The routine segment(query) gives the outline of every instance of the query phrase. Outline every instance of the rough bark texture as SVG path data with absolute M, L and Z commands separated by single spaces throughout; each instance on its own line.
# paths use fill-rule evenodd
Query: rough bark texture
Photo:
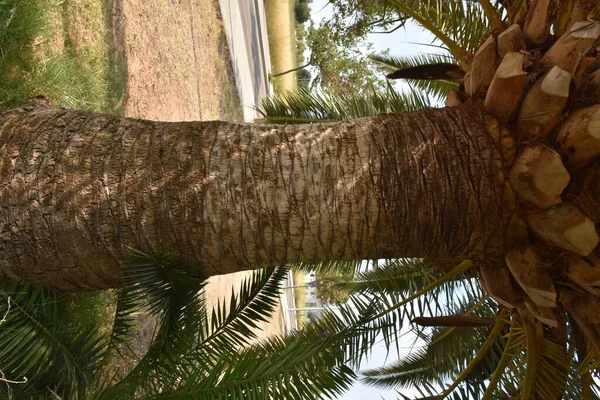
M 182 254 L 212 275 L 301 261 L 411 257 L 488 260 L 500 259 L 504 253 L 506 217 L 513 211 L 504 202 L 506 166 L 498 144 L 486 133 L 484 119 L 477 111 L 462 109 L 434 110 L 330 124 L 278 126 L 216 122 L 166 123 L 128 119 L 63 109 L 41 108 L 10 111 L 0 116 L 0 180 L 2 184 L 0 218 L 0 270 L 4 280 L 46 285 L 65 290 L 113 287 L 120 284 L 119 266 L 128 247 L 147 249 L 159 246 Z

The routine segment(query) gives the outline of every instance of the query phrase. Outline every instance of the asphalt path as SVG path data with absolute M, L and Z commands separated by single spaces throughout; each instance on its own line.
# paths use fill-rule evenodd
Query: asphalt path
M 244 109 L 244 117 L 246 121 L 251 121 L 258 116 L 253 108 L 259 106 L 262 98 L 272 93 L 272 88 L 268 80 L 268 74 L 271 68 L 266 27 L 266 20 L 263 0 L 220 0 L 220 4 L 232 59 L 232 63 L 236 77 L 236 81 Z

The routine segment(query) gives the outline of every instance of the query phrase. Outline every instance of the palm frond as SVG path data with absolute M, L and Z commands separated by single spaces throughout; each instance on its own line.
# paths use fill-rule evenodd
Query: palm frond
M 412 56 L 406 56 L 402 57 L 385 54 L 375 54 L 370 57 L 389 73 L 400 69 L 440 63 L 456 63 L 456 60 L 448 54 L 425 53 Z M 458 88 L 458 83 L 452 80 L 431 80 L 407 79 L 406 80 L 410 87 L 420 90 L 435 101 L 443 101 L 451 90 Z
M 303 90 L 286 92 L 283 94 L 263 99 L 260 112 L 265 117 L 264 121 L 270 123 L 298 124 L 300 123 L 329 122 L 373 116 L 383 113 L 396 113 L 417 110 L 430 107 L 430 103 L 426 96 L 416 91 L 410 91 L 406 93 L 397 92 L 390 84 L 384 93 L 374 92 L 367 97 L 357 95 L 347 96 L 334 95 L 323 92 L 311 92 Z
M 328 260 L 330 261 L 312 262 L 304 262 L 290 265 L 289 268 L 294 270 L 301 271 L 308 273 L 313 271 L 317 273 L 338 273 L 344 276 L 355 276 L 360 270 L 363 264 L 363 260 Z
M 111 336 L 111 345 L 116 346 L 125 342 L 133 323 L 133 315 L 143 309 L 157 318 L 157 332 L 146 355 L 130 373 L 114 387 L 133 395 L 141 381 L 147 381 L 147 385 L 154 385 L 159 378 L 153 374 L 161 363 L 168 366 L 176 366 L 180 358 L 193 343 L 196 333 L 204 322 L 206 314 L 202 312 L 204 305 L 200 292 L 206 283 L 206 277 L 201 270 L 187 263 L 179 255 L 157 250 L 148 253 L 136 250 L 132 250 L 123 267 L 124 287 L 118 295 L 118 302 L 114 326 Z M 111 389 L 103 394 L 110 397 Z M 155 379 L 148 379 L 151 375 Z
M 344 288 L 351 292 L 378 293 L 385 295 L 389 295 L 400 294 L 408 296 L 427 285 L 435 281 L 441 274 L 431 269 L 425 260 L 419 259 L 396 259 L 383 261 L 383 264 L 378 263 L 366 271 L 360 274 L 354 279 L 344 283 Z
M 155 398 L 225 399 L 234 398 L 258 399 L 273 398 L 295 399 L 333 397 L 342 393 L 355 380 L 355 374 L 345 362 L 355 365 L 368 352 L 380 332 L 394 328 L 394 323 L 388 317 L 374 318 L 378 310 L 376 305 L 372 302 L 353 299 L 351 305 L 343 305 L 335 312 L 329 311 L 321 318 L 286 337 L 274 337 L 245 349 L 235 356 L 235 362 L 229 357 L 222 357 L 208 369 L 201 365 L 186 371 L 187 375 L 181 375 L 181 381 L 186 383 L 175 390 L 164 392 Z
M 504 349 L 505 342 L 500 335 L 488 336 L 487 328 L 462 328 L 450 330 L 446 328 L 436 328 L 427 340 L 425 345 L 386 367 L 372 370 L 363 371 L 363 379 L 365 383 L 376 386 L 385 387 L 408 388 L 430 388 L 425 393 L 429 395 L 439 394 L 441 388 L 447 381 L 454 382 L 461 373 L 460 381 L 465 380 L 472 389 L 476 388 L 479 393 L 484 381 L 493 371 Z M 475 348 L 481 348 L 487 337 L 491 338 L 491 342 L 480 357 L 471 367 L 467 369 L 475 356 Z M 454 386 L 447 394 L 453 392 L 458 386 Z
M 75 398 L 83 394 L 87 387 L 95 381 L 104 353 L 104 343 L 95 326 L 84 327 L 78 330 L 69 329 L 60 314 L 60 298 L 44 288 L 19 287 L 0 289 L 0 296 L 4 301 L 0 302 L 0 315 L 6 315 L 6 319 L 0 326 L 0 364 L 2 371 L 17 380 L 28 378 L 28 382 L 15 388 L 22 393 L 31 391 L 36 392 L 41 388 L 49 387 L 58 392 L 66 393 L 68 397 Z
M 503 308 L 499 314 L 495 325 L 474 357 L 464 369 L 460 375 L 454 379 L 451 385 L 441 394 L 442 399 L 454 391 L 460 383 L 467 380 L 480 365 L 490 372 L 485 376 L 476 380 L 471 380 L 470 384 L 481 388 L 484 381 L 491 374 L 495 368 L 490 368 L 486 361 L 494 366 L 498 364 L 500 358 L 497 353 L 502 353 L 502 345 L 498 346 L 498 343 L 502 343 L 501 336 L 507 322 L 505 318 L 509 312 Z M 491 358 L 487 356 L 491 354 Z M 495 346 L 497 350 L 494 350 Z
M 266 321 L 277 307 L 282 286 L 289 269 L 280 267 L 255 271 L 252 277 L 243 281 L 239 294 L 232 293 L 228 308 L 224 302 L 219 302 L 211 314 L 211 318 L 207 320 L 200 331 L 200 335 L 197 340 L 201 341 L 202 345 L 198 352 L 189 353 L 193 358 L 201 355 L 222 356 L 225 352 L 235 350 L 248 345 L 256 336 L 255 330 L 258 323 Z
M 282 398 L 295 399 L 316 398 L 320 395 L 340 395 L 355 379 L 354 371 L 341 364 L 341 357 L 333 350 L 318 346 L 318 351 L 315 351 L 315 342 L 309 343 L 302 341 L 287 343 L 282 340 L 273 339 L 268 342 L 246 349 L 237 356 L 235 364 L 225 359 L 219 360 L 208 374 L 196 372 L 185 378 L 186 385 L 162 393 L 154 398 L 193 399 L 229 399 L 233 398 L 254 399 Z
M 367 5 L 374 7 L 381 7 L 385 5 L 390 9 L 394 9 L 399 16 L 411 18 L 422 27 L 430 32 L 440 40 L 453 56 L 457 60 L 462 64 L 468 61 L 469 56 L 474 54 L 483 36 L 489 29 L 490 23 L 487 18 L 484 10 L 478 2 L 454 0 L 367 0 Z M 499 15 L 498 8 L 496 14 Z
M 252 277 L 244 281 L 239 293 L 233 293 L 229 303 L 218 302 L 211 314 L 208 313 L 203 302 L 199 303 L 195 309 L 190 308 L 183 310 L 187 315 L 183 320 L 195 322 L 181 333 L 181 327 L 186 325 L 172 325 L 175 329 L 172 334 L 162 333 L 160 329 L 156 339 L 143 359 L 130 373 L 114 386 L 105 390 L 101 398 L 131 398 L 135 395 L 144 396 L 151 396 L 183 385 L 193 371 L 200 375 L 209 374 L 219 363 L 237 365 L 239 360 L 236 354 L 256 336 L 253 330 L 260 321 L 264 321 L 271 315 L 278 303 L 281 285 L 287 273 L 286 268 L 272 268 L 263 270 L 257 270 Z M 172 342 L 170 356 L 166 357 L 162 337 Z M 199 287 L 192 284 L 193 289 Z M 163 325 L 161 329 L 168 328 Z
M 569 382 L 575 380 L 578 384 L 574 385 L 578 390 L 578 396 L 573 396 L 573 398 L 592 399 L 600 398 L 600 386 L 598 381 L 600 366 L 600 358 L 593 347 L 588 344 L 584 335 L 578 325 L 574 323 L 570 323 L 571 333 L 568 338 L 569 349 L 573 349 L 570 359 L 572 360 L 569 377 Z M 570 389 L 571 385 L 567 385 L 567 389 Z
M 443 377 L 439 376 L 434 365 L 429 362 L 426 347 L 412 351 L 407 355 L 393 363 L 385 367 L 367 370 L 361 372 L 363 382 L 371 386 L 390 388 L 397 388 L 424 387 L 428 385 L 440 385 L 443 381 Z
M 359 274 L 352 280 L 338 284 L 340 288 L 350 293 L 356 293 L 369 297 L 379 296 L 381 302 L 385 303 L 389 312 L 395 312 L 399 321 L 410 321 L 417 317 L 446 315 L 453 312 L 448 307 L 452 304 L 467 304 L 466 309 L 479 302 L 484 295 L 480 286 L 473 278 L 463 274 L 458 274 L 452 279 L 443 280 L 443 274 L 439 271 L 434 270 L 427 261 L 418 259 L 398 259 L 396 260 L 387 260 L 382 264 L 378 264 L 365 272 Z M 425 287 L 429 289 L 418 293 Z

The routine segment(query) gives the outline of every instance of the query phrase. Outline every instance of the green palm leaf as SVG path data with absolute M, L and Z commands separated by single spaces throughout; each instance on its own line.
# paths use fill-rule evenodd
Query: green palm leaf
M 385 303 L 389 310 L 395 310 L 398 321 L 410 321 L 417 317 L 428 316 L 445 315 L 448 311 L 448 306 L 457 302 L 469 304 L 468 308 L 481 300 L 484 295 L 480 286 L 470 275 L 460 274 L 453 279 L 441 282 L 442 272 L 434 269 L 427 261 L 415 259 L 399 259 L 397 260 L 387 260 L 382 264 L 378 264 L 365 272 L 358 274 L 356 278 L 339 284 L 340 289 L 353 293 L 357 293 L 367 297 L 379 297 Z M 431 286 L 430 290 L 425 291 L 418 296 L 410 299 L 417 292 L 426 286 Z M 399 303 L 404 303 L 404 307 L 397 307 Z
M 321 92 L 293 91 L 263 99 L 261 113 L 265 118 L 265 122 L 292 124 L 318 122 L 330 122 L 378 115 L 382 113 L 395 113 L 407 111 L 413 111 L 429 107 L 430 103 L 426 96 L 415 91 L 410 91 L 406 93 L 401 93 L 397 91 L 390 85 L 384 93 L 373 92 L 371 96 L 365 97 L 357 95 L 349 96 L 340 96 Z
M 270 316 L 278 305 L 281 288 L 288 272 L 288 268 L 270 268 L 256 271 L 251 278 L 243 281 L 239 294 L 232 293 L 228 308 L 225 302 L 219 302 L 211 314 L 211 319 L 206 319 L 200 330 L 198 339 L 204 345 L 189 355 L 194 358 L 210 356 L 212 358 L 218 357 L 247 345 L 257 337 L 255 332 L 258 323 L 267 321 Z
M 311 262 L 306 262 L 290 265 L 289 267 L 295 270 L 302 271 L 308 273 L 313 271 L 317 273 L 322 272 L 336 272 L 346 276 L 353 276 L 357 274 L 363 264 L 363 260 L 330 260 L 315 263 Z
M 379 332 L 388 328 L 393 328 L 393 321 L 386 317 L 373 318 L 378 311 L 375 303 L 354 299 L 351 305 L 342 305 L 338 312 L 328 311 L 321 319 L 286 337 L 273 337 L 235 354 L 235 359 L 227 356 L 220 358 L 208 369 L 199 364 L 180 377 L 183 385 L 151 398 L 227 399 L 231 398 L 258 399 L 278 398 L 295 399 L 332 397 L 341 394 L 355 380 L 355 374 L 346 364 L 347 360 L 354 363 L 369 351 Z
M 202 300 L 200 292 L 206 283 L 206 277 L 200 269 L 185 262 L 180 256 L 159 250 L 148 253 L 133 250 L 123 267 L 124 273 L 123 277 L 125 288 L 119 297 L 124 296 L 126 300 L 117 311 L 115 323 L 118 332 L 129 323 L 132 308 L 127 307 L 135 303 L 139 311 L 142 307 L 158 319 L 158 333 L 153 345 L 161 347 L 167 357 L 173 344 L 177 342 L 172 336 L 180 337 L 182 332 L 187 331 L 195 332 L 201 321 L 198 311 L 202 306 Z
M 176 368 L 180 358 L 193 343 L 196 333 L 204 322 L 203 303 L 201 292 L 207 281 L 201 270 L 183 261 L 180 256 L 159 250 L 147 253 L 133 250 L 123 267 L 124 288 L 118 293 L 117 309 L 110 343 L 115 349 L 120 344 L 126 343 L 134 322 L 135 313 L 146 310 L 157 319 L 157 332 L 146 355 L 129 374 L 110 390 L 106 390 L 102 396 L 112 396 L 111 390 L 118 390 L 133 395 L 142 382 L 146 382 L 146 386 L 159 385 L 160 377 L 156 375 L 157 366 L 162 364 Z
M 253 330 L 258 322 L 266 320 L 277 305 L 281 284 L 288 270 L 282 268 L 273 268 L 254 272 L 253 277 L 243 282 L 239 295 L 234 293 L 229 303 L 219 302 L 213 311 L 210 319 L 203 302 L 197 302 L 194 307 L 186 307 L 184 302 L 178 301 L 180 312 L 172 313 L 179 316 L 175 321 L 186 321 L 184 323 L 161 324 L 156 338 L 145 357 L 129 374 L 113 387 L 104 390 L 99 398 L 132 398 L 136 396 L 151 396 L 182 385 L 190 375 L 191 371 L 196 371 L 200 374 L 208 373 L 221 363 L 227 364 L 237 364 L 239 360 L 237 356 L 238 351 L 256 336 Z M 141 258 L 135 264 L 136 268 L 142 268 L 137 272 L 143 272 L 150 267 L 157 257 L 151 260 L 140 253 Z M 204 285 L 200 278 L 196 284 L 186 283 L 193 300 L 198 298 L 197 289 Z M 186 281 L 183 273 L 180 279 L 170 279 L 176 292 L 180 290 L 178 282 Z M 157 263 L 168 270 L 177 263 L 169 263 L 162 261 Z M 178 274 L 187 269 L 178 267 Z M 175 306 L 163 307 L 159 309 L 171 309 Z M 164 346 L 167 339 L 170 343 L 169 347 Z M 161 332 L 170 329 L 171 333 Z M 166 272 L 171 277 L 173 272 Z M 163 287 L 164 283 L 158 286 Z
M 486 14 L 480 4 L 475 2 L 456 0 L 367 0 L 366 4 L 373 7 L 381 7 L 385 5 L 396 12 L 399 16 L 411 18 L 421 26 L 437 37 L 450 52 L 454 58 L 463 63 L 468 62 L 468 55 L 474 54 L 483 36 L 489 29 L 489 23 Z M 495 14 L 499 16 L 497 9 Z
M 0 290 L 0 315 L 6 315 L 6 319 L 0 326 L 0 365 L 3 372 L 16 380 L 27 378 L 27 384 L 17 387 L 20 393 L 37 392 L 37 388 L 47 386 L 60 393 L 64 393 L 71 398 L 75 398 L 83 394 L 87 387 L 95 381 L 104 353 L 104 343 L 95 326 L 82 327 L 78 330 L 69 329 L 64 319 L 60 314 L 60 298 L 47 290 L 26 287 Z
M 404 57 L 393 56 L 385 54 L 372 55 L 371 58 L 386 70 L 392 72 L 402 68 L 413 67 L 438 63 L 456 63 L 455 59 L 449 55 L 445 54 L 425 53 L 412 56 Z M 406 79 L 405 81 L 412 87 L 419 90 L 436 101 L 444 101 L 451 90 L 458 88 L 458 83 L 450 80 L 430 80 Z
M 362 372 L 364 382 L 373 386 L 406 388 L 413 387 L 435 387 L 440 388 L 444 382 L 453 381 L 467 366 L 475 354 L 474 348 L 480 348 L 488 334 L 488 328 L 459 328 L 455 329 L 443 328 L 433 328 L 432 333 L 424 337 L 426 345 L 411 351 L 408 355 L 385 367 Z M 504 349 L 504 340 L 498 340 L 486 354 L 477 367 L 464 379 L 472 385 L 479 387 L 487 376 L 493 371 Z

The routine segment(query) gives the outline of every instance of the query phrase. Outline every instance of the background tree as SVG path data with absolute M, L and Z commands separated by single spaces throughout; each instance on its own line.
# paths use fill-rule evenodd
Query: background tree
M 331 22 L 323 21 L 316 25 L 312 22 L 307 29 L 305 39 L 306 46 L 310 53 L 308 61 L 295 68 L 274 74 L 274 76 L 279 76 L 296 71 L 300 71 L 310 66 L 315 68 L 316 72 L 311 85 L 312 89 L 321 89 L 345 95 L 349 95 L 353 93 L 365 93 L 384 90 L 386 84 L 381 74 L 377 74 L 378 66 L 368 55 L 373 52 L 372 45 L 363 38 L 358 36 L 348 35 L 337 41 L 332 41 Z
M 342 283 L 350 281 L 353 279 L 353 275 L 352 271 L 332 269 L 325 270 L 321 269 L 315 273 L 316 283 L 316 296 L 326 304 L 341 304 L 347 302 L 349 298 L 349 293 L 341 285 Z
M 295 18 L 298 24 L 303 24 L 310 19 L 310 9 L 306 0 L 296 0 L 295 3 L 294 8 Z
M 310 59 L 311 63 L 317 70 L 317 74 L 314 79 L 313 87 L 318 87 L 322 89 L 342 95 L 363 94 L 384 89 L 386 85 L 381 75 L 377 73 L 378 67 L 367 55 L 373 52 L 372 45 L 360 37 L 348 36 L 341 40 L 332 42 L 332 34 L 330 22 L 323 21 L 318 25 L 311 24 L 308 29 L 307 38 L 307 45 L 311 53 Z
M 297 84 L 299 89 L 302 90 L 309 91 L 312 76 L 308 70 L 304 69 L 297 72 Z

